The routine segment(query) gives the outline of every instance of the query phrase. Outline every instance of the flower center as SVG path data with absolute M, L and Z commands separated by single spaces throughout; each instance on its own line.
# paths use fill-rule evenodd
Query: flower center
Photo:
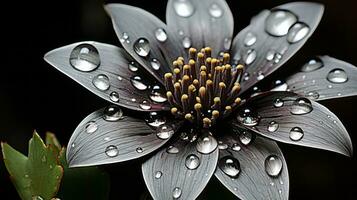
M 168 100 L 171 105 L 171 112 L 175 117 L 184 119 L 200 127 L 208 128 L 215 124 L 218 119 L 226 117 L 240 104 L 241 100 L 238 96 L 240 89 L 240 79 L 242 76 L 243 66 L 239 65 L 232 67 L 230 64 L 230 54 L 226 53 L 220 58 L 212 58 L 211 55 L 212 50 L 209 46 L 198 51 L 194 48 L 189 48 L 189 60 L 185 63 L 184 57 L 180 57 L 173 62 L 173 73 L 166 73 L 164 77 Z

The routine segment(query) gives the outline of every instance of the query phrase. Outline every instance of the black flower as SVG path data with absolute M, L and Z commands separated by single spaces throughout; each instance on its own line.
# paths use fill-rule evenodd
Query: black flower
M 257 84 L 281 66 L 307 41 L 318 25 L 324 9 L 322 5 L 315 3 L 289 3 L 262 12 L 251 20 L 251 24 L 240 32 L 232 41 L 233 29 L 232 13 L 224 0 L 168 0 L 166 24 L 142 9 L 120 4 L 108 4 L 106 8 L 113 20 L 115 30 L 124 49 L 96 42 L 80 42 L 54 50 L 45 55 L 45 60 L 97 95 L 114 104 L 91 114 L 81 122 L 70 139 L 67 157 L 70 166 L 74 167 L 106 164 L 124 161 L 144 156 L 166 145 L 142 165 L 143 176 L 151 194 L 156 199 L 195 199 L 204 188 L 213 174 L 233 193 L 241 199 L 288 199 L 289 183 L 287 167 L 283 156 L 275 141 L 329 150 L 349 156 L 352 154 L 352 145 L 348 133 L 339 119 L 330 111 L 315 101 L 357 95 L 357 72 L 354 66 L 327 56 L 321 56 L 311 60 L 296 73 L 282 80 L 258 88 Z M 132 112 L 123 111 L 119 106 L 136 111 Z

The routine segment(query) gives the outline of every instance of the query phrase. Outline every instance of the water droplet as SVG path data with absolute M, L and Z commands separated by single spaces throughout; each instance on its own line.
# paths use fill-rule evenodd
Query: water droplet
M 190 37 L 187 36 L 183 38 L 182 43 L 183 47 L 187 49 L 191 47 L 191 42 L 192 44 Z
M 166 119 L 160 115 L 156 112 L 150 112 L 149 117 L 146 121 L 149 126 L 155 127 L 159 127 L 165 124 L 166 123 Z
M 280 80 L 276 80 L 278 81 L 275 81 L 272 89 L 270 90 L 273 91 L 286 91 L 288 90 L 288 86 L 287 83 L 284 82 Z
M 312 92 L 308 92 L 306 96 L 306 97 L 311 98 L 317 100 L 320 96 L 318 92 L 314 91 Z
M 40 196 L 34 196 L 33 195 L 32 200 L 42 200 L 44 199 Z
M 301 98 L 297 98 L 293 103 L 291 107 L 290 113 L 297 115 L 302 115 L 310 113 L 313 110 L 311 102 L 309 99 L 302 97 Z
M 148 53 L 149 55 L 151 49 L 150 48 L 149 41 L 145 38 L 139 38 L 134 44 L 133 49 L 134 47 L 134 50 L 139 56 L 144 57 L 148 56 Z
M 43 156 L 41 160 L 42 162 L 46 162 L 46 156 Z
M 303 138 L 304 134 L 303 130 L 299 127 L 295 127 L 291 129 L 290 132 L 289 136 L 291 140 L 295 141 L 299 141 Z
M 140 108 L 144 110 L 150 110 L 151 109 L 151 105 L 150 102 L 149 102 L 145 100 L 143 101 L 141 101 L 143 102 L 139 104 Z
M 265 74 L 264 76 L 263 72 L 259 71 L 261 72 L 258 73 L 257 80 L 261 80 L 265 78 Z
M 169 146 L 166 151 L 167 153 L 171 154 L 175 154 L 179 153 L 179 149 L 177 147 L 173 146 Z
M 278 98 L 276 100 L 275 98 L 273 105 L 274 103 L 274 107 L 279 108 L 283 106 L 284 105 L 284 101 Z
M 244 131 L 239 135 L 239 139 L 242 144 L 247 146 L 248 145 L 251 143 L 253 136 L 251 132 Z
M 155 70 L 159 70 L 161 65 L 161 64 L 157 59 L 153 58 L 151 61 L 151 67 Z
M 266 60 L 268 61 L 272 61 L 274 59 L 275 55 L 275 51 L 273 50 L 269 50 L 266 55 Z
M 133 61 L 129 63 L 128 66 L 129 70 L 133 72 L 137 72 L 139 68 L 138 68 L 137 64 Z
M 239 174 L 241 170 L 239 161 L 235 158 L 231 156 L 225 156 L 220 159 L 218 163 L 219 168 L 227 175 L 232 178 L 238 178 Z
M 232 40 L 231 38 L 225 38 L 224 41 L 224 46 L 225 50 L 229 50 L 231 46 Z
M 159 29 L 156 29 L 155 34 L 156 39 L 161 42 L 165 42 L 167 39 L 167 35 L 165 30 L 161 28 L 157 28 Z
M 163 139 L 167 139 L 171 137 L 174 133 L 174 129 L 173 131 L 172 127 L 165 125 L 164 125 L 160 127 L 157 133 L 156 133 L 158 138 Z
M 139 76 L 135 76 L 130 79 L 130 80 L 132 84 L 136 89 L 141 90 L 145 90 L 149 87 L 147 85 L 142 82 L 142 78 Z
M 188 169 L 193 170 L 198 168 L 200 164 L 200 159 L 198 158 L 199 157 L 193 154 L 192 154 L 186 157 L 186 159 L 185 164 Z
M 247 108 L 240 111 L 237 117 L 237 120 L 247 126 L 255 126 L 257 125 L 259 121 L 259 117 L 258 117 L 257 113 L 254 112 Z
M 122 43 L 127 42 L 125 43 L 130 43 L 129 36 L 125 31 L 120 38 L 120 40 Z
M 136 150 L 137 153 L 142 153 L 143 151 L 144 150 L 140 147 L 136 148 Z
M 305 72 L 309 72 L 314 71 L 321 68 L 322 66 L 323 68 L 323 64 L 321 60 L 317 59 L 312 59 L 301 68 L 301 71 Z
M 228 148 L 228 144 L 225 143 L 221 141 L 218 141 L 218 147 L 220 150 L 224 150 Z
M 195 9 L 193 5 L 190 1 L 191 0 L 175 0 L 173 4 L 174 8 L 175 11 L 178 16 L 185 17 L 190 17 L 195 11 Z
M 299 22 L 295 24 L 290 28 L 290 29 L 287 36 L 287 41 L 291 43 L 295 43 L 300 41 L 305 38 L 308 34 L 310 30 L 310 29 L 305 23 L 301 23 Z
M 111 140 L 111 138 L 109 137 L 105 137 L 103 140 L 107 142 Z
M 279 129 L 279 124 L 274 121 L 271 121 L 268 126 L 267 129 L 269 132 L 273 132 L 277 131 L 278 127 Z
M 159 85 L 155 85 L 152 90 L 149 96 L 149 98 L 153 101 L 157 103 L 163 103 L 167 101 L 166 95 L 162 94 L 161 89 Z
M 274 58 L 274 62 L 275 64 L 279 63 L 282 57 L 282 54 L 278 53 L 275 53 Z
M 287 34 L 291 26 L 297 22 L 297 17 L 292 13 L 288 11 L 284 10 L 275 10 L 277 11 L 272 11 L 270 15 L 267 18 L 265 24 L 265 30 L 270 34 L 274 36 L 283 36 Z
M 219 18 L 223 15 L 223 11 L 218 4 L 214 3 L 210 6 L 209 11 L 210 15 L 215 18 Z
M 248 47 L 254 45 L 256 43 L 257 39 L 257 37 L 255 36 L 256 35 L 250 32 L 248 32 L 244 40 L 245 47 L 246 46 Z
M 124 80 L 123 79 L 121 76 L 119 76 L 116 78 L 120 81 Z
M 29 178 L 29 175 L 27 174 L 23 175 L 26 177 L 24 178 Z
M 347 74 L 344 70 L 339 68 L 336 68 L 332 70 L 328 73 L 327 80 L 331 82 L 332 83 L 343 83 L 347 82 L 348 78 Z
M 283 162 L 282 161 L 278 156 L 274 155 L 269 155 L 265 160 L 265 169 L 266 173 L 270 176 L 275 177 L 279 175 L 281 171 L 283 166 Z
M 174 194 L 172 194 L 174 199 L 177 199 L 181 197 L 182 192 L 181 188 L 177 187 L 175 189 L 174 187 L 173 193 Z
M 98 128 L 98 125 L 93 121 L 88 122 L 85 126 L 85 129 L 86 133 L 90 134 L 95 132 Z
M 104 120 L 112 122 L 117 121 L 121 119 L 122 119 L 123 113 L 119 106 L 115 105 L 111 105 L 109 106 L 104 109 L 103 118 Z
M 240 151 L 241 150 L 241 146 L 237 143 L 234 143 L 231 148 L 232 148 L 233 151 Z
M 218 144 L 217 140 L 212 136 L 209 134 L 208 134 L 204 136 L 199 138 L 197 141 L 196 147 L 197 151 L 203 154 L 209 154 L 215 150 L 217 148 Z
M 248 65 L 252 64 L 255 60 L 257 56 L 257 54 L 255 50 L 254 49 L 250 49 L 250 51 L 249 49 L 244 57 L 244 60 L 246 64 L 247 65 Z
M 89 72 L 95 70 L 100 64 L 100 58 L 98 50 L 93 45 L 89 44 L 80 44 L 73 49 L 70 55 L 70 62 L 71 66 L 75 68 L 77 70 L 84 72 Z
M 110 82 L 108 77 L 107 76 L 103 74 L 98 74 L 100 75 L 95 76 L 92 81 L 93 85 L 98 89 L 102 91 L 104 91 L 108 90 L 110 86 Z
M 111 92 L 109 96 L 111 101 L 115 102 L 119 102 L 120 98 L 119 99 L 119 94 L 117 92 L 113 91 L 114 92 Z
M 156 171 L 155 173 L 155 177 L 156 179 L 160 179 L 162 176 L 162 172 L 160 171 Z
M 106 155 L 109 157 L 115 157 L 117 156 L 119 152 L 117 147 L 113 145 L 111 145 L 107 147 L 105 151 Z
M 247 72 L 246 71 L 243 75 L 243 81 L 248 81 L 250 77 L 249 73 Z

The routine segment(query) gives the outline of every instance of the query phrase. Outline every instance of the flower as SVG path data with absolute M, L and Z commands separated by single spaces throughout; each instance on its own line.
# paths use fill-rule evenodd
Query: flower
M 75 43 L 52 51 L 45 55 L 46 61 L 97 95 L 114 104 L 90 114 L 81 122 L 70 139 L 67 157 L 70 166 L 75 167 L 114 163 L 134 159 L 156 151 L 142 166 L 143 176 L 149 190 L 154 199 L 196 199 L 213 175 L 234 194 L 241 199 L 288 199 L 289 189 L 288 171 L 284 157 L 275 141 L 323 149 L 351 156 L 353 151 L 350 138 L 340 119 L 317 101 L 348 96 L 357 95 L 357 70 L 352 65 L 328 56 L 320 56 L 311 60 L 293 74 L 272 84 L 265 78 L 274 72 L 299 50 L 315 30 L 322 16 L 324 7 L 316 3 L 288 3 L 269 10 L 265 10 L 252 19 L 251 24 L 240 32 L 232 41 L 233 23 L 232 13 L 224 0 L 169 0 L 167 8 L 167 24 L 142 9 L 120 4 L 107 4 L 106 9 L 112 18 L 115 30 L 124 49 L 110 45 L 91 41 Z M 136 111 L 130 112 L 120 107 Z

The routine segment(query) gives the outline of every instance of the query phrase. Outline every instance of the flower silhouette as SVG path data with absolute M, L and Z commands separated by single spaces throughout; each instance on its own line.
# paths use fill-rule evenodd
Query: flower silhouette
M 283 155 L 275 141 L 327 150 L 351 156 L 353 151 L 350 138 L 340 119 L 317 101 L 357 95 L 357 69 L 352 65 L 328 56 L 315 57 L 290 76 L 272 82 L 265 78 L 274 72 L 299 50 L 316 29 L 324 10 L 322 5 L 315 3 L 299 2 L 285 4 L 262 12 L 252 19 L 250 25 L 244 29 L 232 40 L 234 23 L 231 11 L 224 0 L 168 0 L 166 16 L 166 24 L 151 14 L 139 8 L 120 4 L 109 4 L 105 6 L 112 19 L 114 27 L 123 48 L 92 41 L 80 42 L 56 49 L 45 55 L 45 60 L 98 96 L 113 104 L 92 113 L 81 122 L 70 139 L 67 154 L 68 163 L 72 167 L 90 166 L 120 162 L 141 157 L 155 151 L 149 159 L 143 163 L 142 170 L 145 182 L 154 199 L 196 199 L 213 175 L 228 189 L 241 199 L 289 199 L 289 180 L 287 167 Z

